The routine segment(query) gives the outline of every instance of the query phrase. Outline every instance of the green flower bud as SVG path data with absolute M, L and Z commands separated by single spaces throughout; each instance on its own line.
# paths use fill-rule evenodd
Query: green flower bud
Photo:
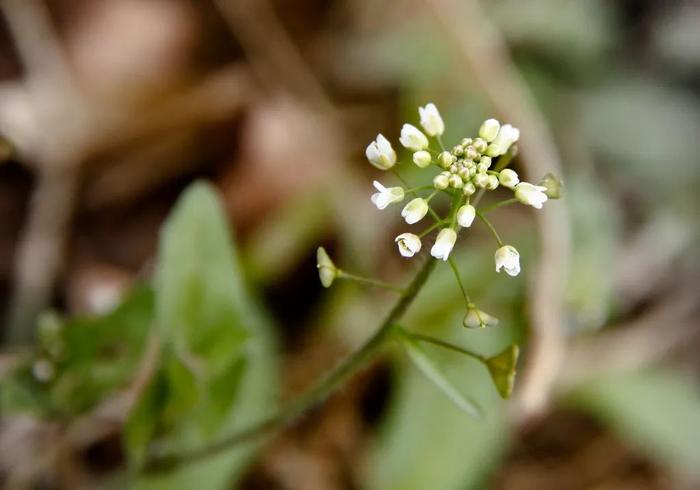
M 439 154 L 437 161 L 438 160 L 439 165 L 443 168 L 447 168 L 451 165 L 456 161 L 456 158 L 451 153 L 447 151 L 444 151 Z
M 551 199 L 557 199 L 561 198 L 562 191 L 563 185 L 561 181 L 557 177 L 551 173 L 547 173 L 544 177 L 539 183 L 538 185 L 543 187 L 547 190 L 544 191 L 547 196 Z
M 449 185 L 449 174 L 446 175 L 445 173 L 439 173 L 433 180 L 433 185 L 436 189 L 441 190 L 442 190 L 446 189 Z
M 454 188 L 458 189 L 462 187 L 464 183 L 462 179 L 459 175 L 455 174 L 452 174 L 449 178 L 449 185 Z
M 431 157 L 430 153 L 424 150 L 413 153 L 413 161 L 417 166 L 421 168 L 425 168 L 429 166 L 432 161 L 432 157 Z
M 476 188 L 474 184 L 471 182 L 466 182 L 462 188 L 463 192 L 466 196 L 470 196 L 474 194 L 476 192 Z
M 516 373 L 516 367 L 519 354 L 519 348 L 516 344 L 510 346 L 503 351 L 496 355 L 487 359 L 486 364 L 492 378 L 493 382 L 502 398 L 506 399 L 510 397 L 513 389 Z
M 483 173 L 478 173 L 473 177 L 473 181 L 476 186 L 480 188 L 486 188 L 488 184 L 489 180 L 489 176 L 487 174 Z
M 492 190 L 496 189 L 499 185 L 499 181 L 497 176 L 490 174 L 488 176 L 488 181 L 486 187 L 488 190 Z
M 486 149 L 488 145 L 486 141 L 481 138 L 476 138 L 473 143 L 473 146 L 476 151 L 480 153 L 483 153 Z

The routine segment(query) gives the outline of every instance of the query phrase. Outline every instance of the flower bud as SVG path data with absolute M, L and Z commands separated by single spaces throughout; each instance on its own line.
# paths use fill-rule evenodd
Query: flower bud
M 382 210 L 392 203 L 401 202 L 405 196 L 405 190 L 401 187 L 395 187 L 387 188 L 377 181 L 373 181 L 373 185 L 378 192 L 371 196 L 371 201 L 378 209 Z
M 425 107 L 419 107 L 420 124 L 428 135 L 435 137 L 443 134 L 445 127 L 442 119 L 436 106 L 432 103 L 428 103 Z
M 469 160 L 473 160 L 477 158 L 479 154 L 476 149 L 472 146 L 468 146 L 470 147 L 467 147 L 464 153 L 465 157 L 465 159 Z
M 435 258 L 445 261 L 448 259 L 456 241 L 457 235 L 454 229 L 448 228 L 443 228 L 438 235 L 436 241 L 431 250 L 431 255 Z
M 429 166 L 432 161 L 432 157 L 431 157 L 430 153 L 424 150 L 413 153 L 413 161 L 417 166 L 421 168 L 425 168 Z
M 408 149 L 415 151 L 425 150 L 429 144 L 427 137 L 418 129 L 414 126 L 410 124 L 404 124 L 402 128 L 400 138 L 399 140 L 402 145 Z
M 486 141 L 481 138 L 476 138 L 473 143 L 473 146 L 476 151 L 480 153 L 483 153 L 486 149 L 488 145 Z
M 452 174 L 449 178 L 449 183 L 450 187 L 457 189 L 461 188 L 462 187 L 464 183 L 462 179 L 459 175 L 455 174 Z
M 473 142 L 472 138 L 463 138 L 460 143 L 462 146 L 466 147 L 472 144 Z
M 400 254 L 404 257 L 412 257 L 421 250 L 422 244 L 420 239 L 417 235 L 410 233 L 403 233 L 396 237 L 395 241 L 398 246 Z
M 515 248 L 509 245 L 505 245 L 498 249 L 495 253 L 494 259 L 495 257 L 496 272 L 500 272 L 500 269 L 503 268 L 507 274 L 513 277 L 518 275 L 520 271 L 519 253 Z
M 519 130 L 508 124 L 501 127 L 496 137 L 487 148 L 486 153 L 489 157 L 494 157 L 502 155 L 506 153 L 512 144 L 516 142 L 519 138 Z
M 503 169 L 499 174 L 499 180 L 502 185 L 511 189 L 515 187 L 519 182 L 519 178 L 517 174 L 514 170 L 510 169 Z
M 499 182 L 498 177 L 492 174 L 488 174 L 488 181 L 486 187 L 489 190 L 494 190 L 499 186 Z
M 390 143 L 382 134 L 378 134 L 377 138 L 366 147 L 366 156 L 369 162 L 376 167 L 382 170 L 387 170 L 395 165 L 397 158 L 396 153 Z
M 476 214 L 476 209 L 471 205 L 467 204 L 460 207 L 457 213 L 457 221 L 460 226 L 467 228 L 471 226 L 475 218 Z
M 427 213 L 429 209 L 428 203 L 424 199 L 420 198 L 415 198 L 406 205 L 403 209 L 401 213 L 407 224 L 414 224 L 421 220 Z
M 561 182 L 556 176 L 551 173 L 547 173 L 544 177 L 539 183 L 538 185 L 546 188 L 545 193 L 549 199 L 558 199 L 561 197 L 562 187 L 563 187 Z
M 443 173 L 438 174 L 433 180 L 433 185 L 436 189 L 441 190 L 442 190 L 446 189 L 449 185 L 449 174 L 447 174 L 443 172 Z
M 499 133 L 500 125 L 499 121 L 495 119 L 488 119 L 483 122 L 479 130 L 479 137 L 480 137 L 487 142 L 493 141 Z
M 332 261 L 323 247 L 319 247 L 317 250 L 317 268 L 319 272 L 319 277 L 322 284 L 325 288 L 329 288 L 338 276 L 340 271 L 339 270 Z
M 487 313 L 472 306 L 473 307 L 469 307 L 463 321 L 463 325 L 468 328 L 484 328 L 488 326 L 494 326 L 498 324 L 498 319 L 492 316 Z
M 438 157 L 438 161 L 439 165 L 443 168 L 447 168 L 451 166 L 456 160 L 456 157 L 449 152 L 448 151 L 444 151 L 440 153 Z
M 488 156 L 484 155 L 482 156 L 481 156 L 479 160 L 479 164 L 483 165 L 486 169 L 490 169 L 492 162 L 492 158 Z
M 463 187 L 463 191 L 464 195 L 469 196 L 473 195 L 476 192 L 476 188 L 472 182 L 466 182 Z
M 485 188 L 488 184 L 489 179 L 488 178 L 488 174 L 484 173 L 478 173 L 473 177 L 473 181 L 476 186 L 480 188 Z
M 521 182 L 515 186 L 515 196 L 521 203 L 532 206 L 537 209 L 542 209 L 543 203 L 547 201 L 548 197 L 545 193 L 547 187 L 538 186 L 525 182 Z

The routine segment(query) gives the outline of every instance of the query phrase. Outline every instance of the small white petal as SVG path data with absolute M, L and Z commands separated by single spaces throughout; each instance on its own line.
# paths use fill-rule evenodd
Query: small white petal
M 475 218 L 476 214 L 475 208 L 471 205 L 466 204 L 462 206 L 457 213 L 457 221 L 460 226 L 467 228 L 471 226 Z
M 416 127 L 410 124 L 404 124 L 401 131 L 401 135 L 399 140 L 402 145 L 408 149 L 415 151 L 425 150 L 429 144 L 427 137 Z
M 395 165 L 397 158 L 396 153 L 392 147 L 390 142 L 381 134 L 378 134 L 377 138 L 368 145 L 366 149 L 366 156 L 369 162 L 376 167 L 382 170 L 387 170 Z
M 498 133 L 500 128 L 500 124 L 498 120 L 492 118 L 487 120 L 483 122 L 479 130 L 479 136 L 487 142 L 493 141 L 496 137 Z
M 429 207 L 427 203 L 424 199 L 420 198 L 415 198 L 406 205 L 403 209 L 401 213 L 407 224 L 414 224 L 421 220 L 428 213 Z
M 509 245 L 505 245 L 497 250 L 494 257 L 495 258 L 496 270 L 499 273 L 502 267 L 507 274 L 514 277 L 520 273 L 519 253 L 515 248 Z
M 454 246 L 457 236 L 456 232 L 450 228 L 445 228 L 440 231 L 436 240 L 436 241 L 431 250 L 431 254 L 434 258 L 446 261 L 448 258 Z
M 403 233 L 396 237 L 395 241 L 398 246 L 400 254 L 404 257 L 412 257 L 421 250 L 422 244 L 420 239 L 417 235 L 410 233 Z
M 442 119 L 436 106 L 432 103 L 428 103 L 425 107 L 419 107 L 420 124 L 426 132 L 429 135 L 434 137 L 443 134 L 445 127 Z

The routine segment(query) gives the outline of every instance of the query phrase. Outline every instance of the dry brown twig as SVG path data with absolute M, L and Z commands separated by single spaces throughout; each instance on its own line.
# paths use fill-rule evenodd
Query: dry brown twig
M 559 156 L 544 116 L 540 113 L 523 79 L 514 65 L 502 36 L 484 13 L 477 0 L 458 2 L 451 0 L 423 0 L 442 27 L 444 32 L 454 45 L 465 66 L 469 67 L 471 76 L 500 116 L 524 130 L 524 136 L 518 145 L 528 180 L 536 182 L 549 171 L 561 177 L 562 169 Z M 542 256 L 535 275 L 529 298 L 531 330 L 525 364 L 515 396 L 515 417 L 526 419 L 543 411 L 549 402 L 549 397 L 565 353 L 565 341 L 563 329 L 563 294 L 570 254 L 570 231 L 564 207 L 554 204 L 536 213 Z M 462 19 L 470 18 L 470 29 L 464 29 Z

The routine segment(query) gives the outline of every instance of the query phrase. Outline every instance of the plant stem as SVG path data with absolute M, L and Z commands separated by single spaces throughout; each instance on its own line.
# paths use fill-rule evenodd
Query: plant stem
M 461 291 L 467 304 L 471 306 L 472 302 L 464 286 L 458 269 L 452 257 L 448 257 L 448 262 L 453 271 Z
M 476 211 L 476 214 L 482 222 L 484 222 L 491 232 L 500 247 L 504 246 L 504 244 L 500 237 L 495 228 L 487 218 L 480 211 Z
M 342 270 L 338 270 L 338 278 L 342 279 L 351 280 L 360 283 L 375 287 L 383 288 L 389 290 L 391 290 L 402 294 L 404 291 L 404 289 L 398 286 L 382 281 L 376 279 L 359 276 L 354 274 L 348 273 Z
M 365 344 L 308 391 L 285 405 L 273 415 L 208 446 L 178 453 L 151 455 L 144 464 L 143 471 L 149 473 L 164 472 L 208 458 L 243 443 L 252 441 L 270 432 L 281 429 L 294 421 L 310 409 L 321 403 L 338 389 L 346 381 L 369 362 L 379 352 L 391 335 L 394 326 L 404 314 L 434 269 L 437 261 L 430 258 L 422 266 L 374 334 Z
M 487 362 L 487 358 L 481 355 L 445 341 L 429 336 L 403 330 L 403 333 L 418 341 L 428 343 L 448 349 L 473 358 L 481 362 L 485 363 Z
M 407 192 L 414 197 L 420 197 L 416 192 L 412 190 L 409 184 L 400 174 L 395 168 L 390 169 L 403 185 L 405 187 L 409 189 Z M 431 208 L 429 208 L 429 212 L 435 221 L 441 221 L 440 216 Z
M 500 201 L 484 208 L 479 211 L 484 214 L 485 214 L 494 210 L 501 207 L 519 202 L 517 198 L 511 198 L 506 200 Z

